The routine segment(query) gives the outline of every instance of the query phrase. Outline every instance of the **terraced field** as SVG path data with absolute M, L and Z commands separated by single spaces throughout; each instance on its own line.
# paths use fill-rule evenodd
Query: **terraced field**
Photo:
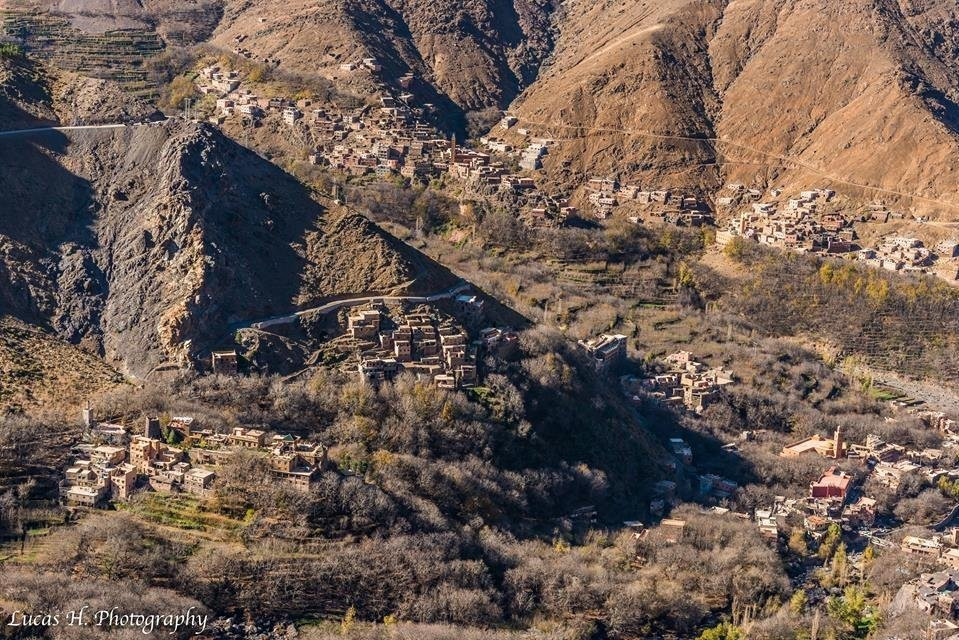
M 134 94 L 147 98 L 155 96 L 157 87 L 150 79 L 144 62 L 164 50 L 164 44 L 158 33 L 135 29 L 111 30 L 100 34 L 83 32 L 73 27 L 67 18 L 37 11 L 5 10 L 0 12 L 0 34 L 21 44 L 25 50 L 61 69 L 96 78 L 115 81 Z

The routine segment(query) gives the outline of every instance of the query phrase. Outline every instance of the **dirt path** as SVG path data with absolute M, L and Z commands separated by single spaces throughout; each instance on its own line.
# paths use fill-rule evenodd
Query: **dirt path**
M 884 385 L 899 391 L 910 397 L 923 402 L 922 409 L 944 412 L 949 415 L 959 416 L 959 389 L 947 385 L 941 382 L 934 382 L 910 379 L 894 372 L 879 370 L 868 370 L 875 384 Z
M 891 195 L 936 205 L 959 211 L 959 204 L 947 202 L 926 196 L 898 191 L 858 182 L 829 173 L 794 156 L 782 155 L 760 149 L 744 143 L 726 138 L 702 136 L 688 136 L 664 134 L 644 130 L 609 127 L 592 127 L 552 122 L 539 122 L 521 119 L 521 123 L 528 126 L 540 127 L 547 130 L 556 129 L 577 130 L 577 135 L 566 138 L 553 137 L 557 141 L 567 141 L 578 140 L 593 134 L 621 134 L 656 139 L 703 143 L 713 146 L 724 145 L 771 159 L 778 160 L 777 164 L 767 166 L 779 166 L 789 164 L 818 175 L 836 184 L 884 195 Z M 726 164 L 718 161 L 717 164 Z

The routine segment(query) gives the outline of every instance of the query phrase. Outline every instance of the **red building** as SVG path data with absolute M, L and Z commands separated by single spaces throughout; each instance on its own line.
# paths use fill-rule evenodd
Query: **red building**
M 817 482 L 811 483 L 810 487 L 811 491 L 811 498 L 818 499 L 839 498 L 845 500 L 853 478 L 848 474 L 835 467 L 831 467 L 825 472 Z

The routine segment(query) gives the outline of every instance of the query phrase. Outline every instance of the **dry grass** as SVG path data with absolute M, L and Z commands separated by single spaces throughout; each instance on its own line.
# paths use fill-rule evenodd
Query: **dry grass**
M 123 377 L 100 359 L 35 328 L 9 318 L 0 318 L 0 411 L 52 405 L 66 407 L 78 405 L 90 395 L 123 384 Z

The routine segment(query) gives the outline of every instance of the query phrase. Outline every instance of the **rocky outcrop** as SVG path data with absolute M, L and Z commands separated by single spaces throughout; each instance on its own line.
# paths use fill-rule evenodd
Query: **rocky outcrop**
M 162 363 L 188 363 L 230 334 L 232 325 L 294 310 L 299 304 L 354 291 L 428 290 L 449 283 L 451 276 L 362 218 L 330 216 L 293 177 L 207 126 L 173 122 L 9 140 L 0 145 L 0 190 L 15 194 L 10 214 L 0 220 L 0 291 L 10 291 L 0 301 L 15 315 L 46 323 L 69 341 L 87 344 L 127 371 L 141 376 Z
M 445 120 L 454 125 L 463 112 L 494 106 L 504 107 L 535 78 L 540 65 L 551 49 L 552 30 L 548 19 L 554 9 L 553 0 L 357 0 L 294 0 L 281 4 L 266 2 L 227 2 L 223 18 L 212 41 L 219 46 L 232 49 L 238 41 L 259 60 L 268 59 L 285 70 L 308 75 L 315 73 L 347 83 L 358 73 L 340 71 L 339 64 L 373 56 L 383 66 L 382 79 L 394 81 L 409 70 L 418 78 L 413 90 L 421 101 L 437 103 Z

